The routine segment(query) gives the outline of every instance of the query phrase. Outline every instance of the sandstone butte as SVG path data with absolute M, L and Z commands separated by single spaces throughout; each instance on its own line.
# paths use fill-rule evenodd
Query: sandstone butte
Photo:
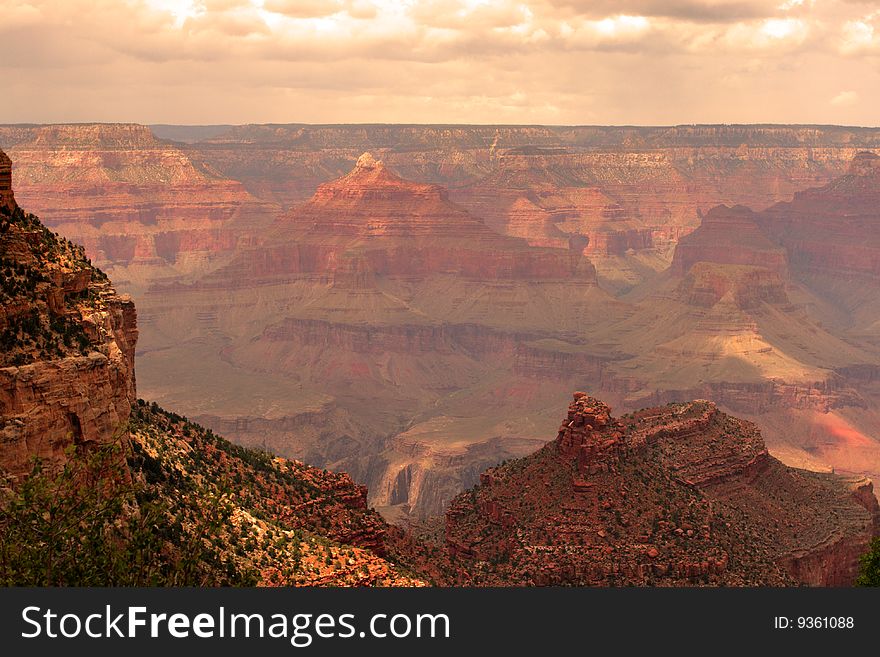
M 443 187 L 403 180 L 367 153 L 363 153 L 349 174 L 331 182 L 320 185 L 311 200 L 279 220 L 260 248 L 243 254 L 230 268 L 218 271 L 215 277 L 308 274 L 331 276 L 335 282 L 359 282 L 360 278 L 406 276 L 423 278 L 438 274 L 449 274 L 476 280 L 522 279 L 576 279 L 596 284 L 595 270 L 587 259 L 561 250 L 530 247 L 525 241 L 495 233 L 484 222 L 451 203 Z
M 643 410 L 615 419 L 606 404 L 578 391 L 554 440 L 529 457 L 505 463 L 482 473 L 479 485 L 457 497 L 446 512 L 444 538 L 448 559 L 445 572 L 450 581 L 498 585 L 782 585 L 801 584 L 835 586 L 849 584 L 858 570 L 858 558 L 878 530 L 880 511 L 870 481 L 793 470 L 769 455 L 755 426 L 720 412 L 714 403 L 702 400 Z
M 104 446 L 120 444 L 130 478 L 144 482 L 171 504 L 176 515 L 167 522 L 198 527 L 198 517 L 231 479 L 248 483 L 234 495 L 234 507 L 228 523 L 214 539 L 224 559 L 258 570 L 261 584 L 360 585 L 422 585 L 382 557 L 386 524 L 366 503 L 366 491 L 347 476 L 239 448 L 174 414 L 136 400 L 134 357 L 138 334 L 134 304 L 129 298 L 117 295 L 106 276 L 87 261 L 82 248 L 60 238 L 18 207 L 12 193 L 9 160 L 0 150 L 0 269 L 3 273 L 0 319 L 0 471 L 4 486 L 13 486 L 31 473 L 35 457 L 51 470 Z M 234 548 L 239 544 L 250 546 L 246 553 Z
M 792 470 L 770 457 L 755 426 L 720 413 L 712 402 L 700 401 L 649 409 L 615 420 L 606 404 L 577 392 L 555 440 L 530 456 L 494 467 L 481 476 L 479 486 L 457 497 L 448 508 L 442 548 L 389 526 L 367 506 L 366 491 L 349 477 L 236 446 L 177 415 L 135 399 L 134 350 L 137 334 L 134 304 L 116 294 L 107 278 L 87 261 L 81 248 L 57 237 L 15 204 L 7 160 L 0 156 L 0 246 L 11 275 L 4 276 L 2 325 L 5 348 L 0 369 L 0 467 L 12 486 L 26 473 L 26 459 L 36 456 L 55 466 L 105 443 L 120 442 L 129 453 L 130 474 L 174 501 L 184 526 L 224 481 L 248 482 L 234 493 L 235 510 L 216 539 L 228 558 L 244 560 L 259 570 L 262 584 L 354 585 L 497 584 L 822 585 L 847 584 L 853 579 L 856 559 L 876 532 L 880 512 L 869 481 Z M 425 577 L 416 580 L 388 558 Z M 231 547 L 242 542 L 248 546 L 244 552 Z

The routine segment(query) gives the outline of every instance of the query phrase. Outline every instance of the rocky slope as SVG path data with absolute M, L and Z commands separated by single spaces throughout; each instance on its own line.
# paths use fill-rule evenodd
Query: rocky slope
M 452 580 L 496 584 L 691 585 L 848 585 L 857 575 L 857 558 L 877 532 L 880 510 L 868 480 L 851 480 L 790 469 L 769 455 L 755 426 L 725 415 L 711 402 L 699 401 L 644 410 L 615 419 L 606 404 L 577 392 L 555 440 L 529 457 L 505 463 L 482 474 L 480 485 L 456 497 L 446 514 L 445 543 L 450 559 L 446 567 Z
M 11 161 L 6 154 L 0 151 L 0 205 L 6 211 L 10 212 L 14 210 L 16 205 L 12 185 L 12 165 Z
M 181 522 L 197 535 L 202 519 L 220 505 L 224 521 L 208 535 L 215 560 L 239 571 L 248 572 L 256 584 L 274 586 L 421 586 L 425 583 L 383 558 L 388 527 L 378 514 L 367 506 L 365 487 L 356 485 L 348 475 L 333 473 L 235 445 L 181 417 L 139 400 L 132 413 L 130 467 L 134 475 L 153 496 L 166 502 L 174 522 Z

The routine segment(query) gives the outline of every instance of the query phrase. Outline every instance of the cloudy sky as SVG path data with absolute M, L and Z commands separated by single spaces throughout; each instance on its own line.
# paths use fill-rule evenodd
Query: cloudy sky
M 880 0 L 0 0 L 0 122 L 134 121 L 144 123 L 384 122 L 435 123 L 667 124 L 732 122 L 825 123 L 880 126 Z

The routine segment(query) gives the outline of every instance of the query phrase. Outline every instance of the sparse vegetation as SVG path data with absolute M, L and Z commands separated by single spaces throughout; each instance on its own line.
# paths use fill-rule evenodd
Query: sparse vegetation
M 4 495 L 0 500 L 0 585 L 157 586 L 200 586 L 272 584 L 373 584 L 414 583 L 409 577 L 369 550 L 344 544 L 349 537 L 369 542 L 381 539 L 385 525 L 375 512 L 351 504 L 348 497 L 358 492 L 349 478 L 234 445 L 180 416 L 139 400 L 132 410 L 129 429 L 132 437 L 87 453 L 71 447 L 63 468 L 36 461 L 30 474 L 19 481 L 0 484 Z
M 142 481 L 131 478 L 122 456 L 122 444 L 116 443 L 87 454 L 73 454 L 60 470 L 54 471 L 42 462 L 35 461 L 30 475 L 15 488 L 8 488 L 0 507 L 0 584 L 36 586 L 198 586 L 222 584 L 238 585 L 254 583 L 256 575 L 239 565 L 224 563 L 219 553 L 203 543 L 200 537 L 219 532 L 231 512 L 219 498 L 191 510 L 198 523 L 188 529 L 181 521 L 180 509 L 172 509 L 167 500 Z
M 872 542 L 869 550 L 860 557 L 860 568 L 859 575 L 856 581 L 856 586 L 863 587 L 880 587 L 880 537 L 875 537 Z
M 44 227 L 35 216 L 16 208 L 12 211 L 0 210 L 0 289 L 0 303 L 5 311 L 0 323 L 0 365 L 23 365 L 39 360 L 48 360 L 74 355 L 85 355 L 95 347 L 93 340 L 84 329 L 83 316 L 103 304 L 102 293 L 111 291 L 106 274 L 91 265 L 82 248 Z M 73 290 L 67 285 L 74 280 L 79 282 Z

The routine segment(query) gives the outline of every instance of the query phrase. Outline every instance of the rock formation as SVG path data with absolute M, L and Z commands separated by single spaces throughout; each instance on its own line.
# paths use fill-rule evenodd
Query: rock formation
M 209 537 L 222 562 L 251 573 L 257 585 L 360 586 L 422 586 L 426 582 L 409 575 L 383 557 L 389 527 L 375 511 L 367 507 L 365 487 L 356 485 L 347 474 L 335 473 L 239 447 L 181 417 L 139 400 L 132 412 L 132 456 L 129 463 L 134 476 L 169 507 L 175 521 L 198 528 L 199 516 L 212 513 L 218 495 L 230 488 L 228 517 Z
M 369 149 L 407 179 L 442 184 L 450 189 L 451 198 L 496 229 L 529 240 L 532 245 L 571 248 L 586 253 L 598 268 L 600 279 L 609 290 L 627 289 L 666 268 L 677 238 L 695 228 L 697 211 L 724 203 L 762 209 L 808 187 L 824 184 L 843 172 L 858 149 L 880 147 L 877 130 L 788 126 L 684 126 L 660 128 L 493 126 L 295 126 L 239 126 L 187 146 L 190 156 L 245 184 L 254 195 L 290 206 L 308 199 L 318 185 L 347 171 L 361 153 Z
M 118 295 L 102 272 L 93 268 L 80 248 L 45 229 L 33 215 L 27 214 L 15 204 L 10 188 L 6 205 L 0 208 L 0 247 L 3 285 L 0 309 L 0 450 L 0 468 L 17 477 L 30 471 L 33 456 L 57 464 L 67 460 L 70 448 L 87 449 L 127 438 L 126 421 L 135 396 L 134 353 L 138 334 L 134 306 L 129 297 Z M 0 151 L 0 164 L 9 161 Z M 5 181 L 10 180 L 7 166 Z
M 518 279 L 575 279 L 595 284 L 595 271 L 585 258 L 558 250 L 531 248 L 523 240 L 502 236 L 490 230 L 483 222 L 451 203 L 442 187 L 404 181 L 367 153 L 363 153 L 348 176 L 320 185 L 309 203 L 295 209 L 275 225 L 275 231 L 259 249 L 243 254 L 236 263 L 251 277 L 291 274 L 332 274 L 337 284 L 357 284 L 375 276 L 408 276 L 425 277 L 441 274 L 479 280 Z M 220 270 L 216 276 L 230 276 L 239 272 Z
M 824 186 L 795 193 L 793 201 L 776 204 L 760 215 L 759 221 L 763 228 L 787 250 L 793 267 L 801 274 L 809 276 L 862 277 L 877 279 L 880 275 L 880 237 L 876 228 L 880 210 L 880 156 L 870 152 L 860 152 L 854 158 L 847 173 Z
M 681 238 L 676 247 L 671 269 L 675 274 L 685 275 L 697 261 L 725 265 L 740 265 L 765 268 L 775 273 L 783 280 L 787 278 L 787 252 L 763 232 L 756 222 L 756 215 L 749 208 L 742 206 L 733 207 L 717 206 L 703 216 L 698 230 Z
M 873 268 L 877 193 L 880 188 L 876 155 L 867 152 L 856 155 L 847 173 L 826 186 L 798 193 L 793 200 L 757 213 L 743 207 L 716 207 L 703 216 L 700 228 L 678 241 L 668 279 L 640 300 L 641 311 L 632 319 L 655 335 L 651 347 L 641 347 L 630 365 L 635 377 L 645 382 L 642 394 L 629 389 L 627 406 L 679 400 L 697 395 L 706 396 L 762 424 L 770 446 L 792 463 L 875 474 L 880 463 L 876 457 L 877 391 L 855 372 L 873 370 L 878 358 L 877 343 L 872 333 L 880 314 L 876 299 L 877 281 Z M 667 323 L 657 322 L 656 316 L 667 316 Z
M 551 127 L 519 126 L 248 126 L 202 129 L 82 124 L 78 126 L 0 126 L 0 143 L 11 146 L 20 198 L 41 209 L 62 234 L 75 237 L 139 303 L 140 387 L 153 397 L 242 442 L 345 470 L 370 487 L 372 502 L 422 514 L 440 512 L 448 498 L 493 461 L 530 452 L 554 424 L 554 405 L 563 391 L 586 386 L 623 410 L 704 396 L 761 424 L 772 451 L 796 465 L 880 474 L 880 401 L 871 372 L 880 367 L 873 217 L 878 130 L 805 126 Z M 521 241 L 499 241 L 484 226 Z M 364 152 L 374 153 L 373 162 L 355 163 Z M 281 222 L 276 204 L 290 209 Z
M 240 183 L 220 178 L 208 168 L 195 166 L 177 146 L 156 139 L 146 126 L 125 124 L 40 126 L 20 135 L 8 152 L 15 164 L 19 202 L 41 216 L 45 224 L 85 247 L 89 257 L 135 293 L 146 280 L 175 277 L 207 270 L 234 248 L 242 233 L 252 234 L 274 217 L 274 208 L 251 197 Z
M 221 362 L 249 374 L 257 395 L 268 385 L 271 410 L 262 417 L 214 417 L 248 439 L 295 435 L 312 463 L 350 464 L 352 477 L 234 445 L 180 416 L 135 400 L 134 349 L 138 339 L 133 302 L 119 295 L 79 248 L 48 230 L 14 203 L 7 160 L 0 154 L 0 248 L 3 280 L 0 326 L 0 470 L 15 488 L 38 456 L 54 467 L 117 441 L 125 447 L 127 475 L 170 512 L 172 554 L 202 536 L 186 534 L 219 502 L 227 520 L 212 538 L 212 572 L 222 584 L 225 572 L 254 569 L 259 584 L 364 585 L 478 584 L 845 585 L 853 580 L 858 556 L 877 532 L 880 511 L 869 480 L 792 470 L 770 456 L 755 425 L 723 414 L 712 401 L 673 403 L 614 419 L 607 404 L 577 392 L 556 439 L 532 454 L 545 409 L 571 370 L 632 401 L 642 395 L 681 397 L 675 381 L 695 381 L 723 400 L 816 412 L 868 403 L 880 366 L 870 360 L 870 342 L 845 341 L 797 313 L 796 302 L 808 293 L 796 247 L 781 241 L 766 218 L 740 209 L 710 211 L 704 226 L 684 241 L 661 299 L 683 315 L 654 313 L 650 295 L 629 305 L 614 301 L 598 288 L 595 271 L 581 252 L 533 247 L 519 239 L 494 233 L 435 185 L 407 182 L 366 154 L 347 177 L 321 186 L 312 201 L 286 215 L 266 234 L 191 285 L 168 280 L 146 295 L 149 323 L 167 334 L 175 347 L 152 343 L 186 369 L 177 384 L 196 389 L 191 370 L 216 377 L 216 362 L 203 356 L 218 345 Z M 478 478 L 477 471 L 510 456 L 516 459 L 485 471 L 474 489 L 456 496 L 446 514 L 442 553 L 387 525 L 369 506 L 366 489 L 355 480 L 378 484 L 373 496 L 392 514 L 428 515 Z M 874 159 L 861 155 L 839 185 L 871 195 Z M 682 355 L 711 363 L 702 380 L 688 372 L 675 380 L 668 365 Z M 629 331 L 643 341 L 638 356 L 620 350 Z M 773 355 L 772 341 L 783 336 L 799 349 Z M 199 326 L 184 344 L 179 337 L 187 315 Z M 283 392 L 302 405 L 293 412 L 276 401 Z M 148 143 L 135 129 L 123 140 L 126 147 Z M 230 381 L 233 396 L 240 396 L 241 380 Z M 395 561 L 426 577 L 408 576 Z M 635 363 L 640 380 L 625 374 Z
M 487 470 L 476 487 L 456 497 L 446 514 L 445 538 L 451 580 L 493 585 L 528 584 L 654 585 L 850 585 L 858 571 L 858 556 L 877 532 L 880 511 L 870 482 L 789 469 L 768 454 L 758 430 L 751 424 L 721 413 L 712 402 L 700 401 L 647 409 L 615 419 L 606 404 L 577 392 L 555 440 L 531 456 Z

